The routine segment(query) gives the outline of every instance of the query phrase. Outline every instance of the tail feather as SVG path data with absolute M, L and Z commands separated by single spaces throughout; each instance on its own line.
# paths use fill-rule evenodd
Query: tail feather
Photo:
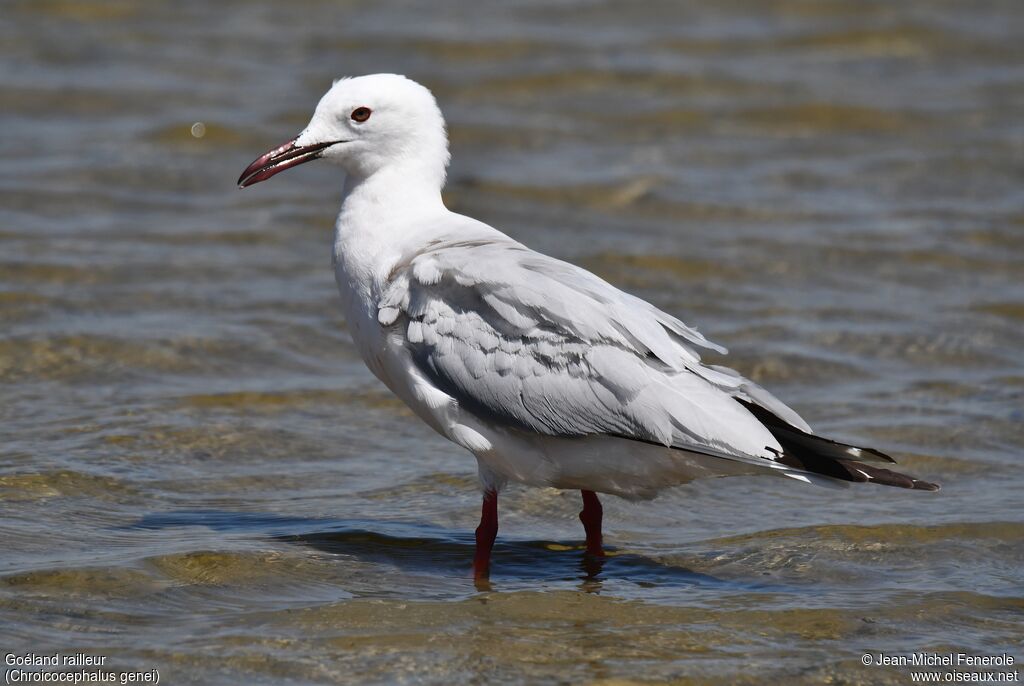
M 792 426 L 762 407 L 740 400 L 744 405 L 772 434 L 783 448 L 783 453 L 777 458 L 777 462 L 803 471 L 846 481 L 864 483 L 868 482 L 916 490 L 938 491 L 940 486 L 902 473 L 864 463 L 858 460 L 866 459 L 895 464 L 895 459 L 875 449 L 856 447 L 811 434 Z

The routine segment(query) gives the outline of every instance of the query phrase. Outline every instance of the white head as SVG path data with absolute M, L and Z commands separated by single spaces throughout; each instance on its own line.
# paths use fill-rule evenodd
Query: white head
M 391 74 L 376 74 L 338 80 L 321 99 L 307 127 L 293 140 L 267 152 L 252 163 L 239 178 L 239 187 L 246 187 L 264 180 L 284 170 L 314 159 L 324 159 L 340 165 L 354 178 L 366 178 L 384 170 L 407 170 L 436 183 L 438 190 L 443 185 L 449 157 L 444 119 L 431 92 L 423 86 L 402 76 Z

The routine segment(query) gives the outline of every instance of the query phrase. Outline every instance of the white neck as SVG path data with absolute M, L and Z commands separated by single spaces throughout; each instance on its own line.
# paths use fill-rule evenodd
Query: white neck
M 441 203 L 441 189 L 444 183 L 444 170 L 431 170 L 431 165 L 412 162 L 405 162 L 384 167 L 367 175 L 351 173 L 347 174 L 344 186 L 342 212 L 351 206 L 390 205 L 395 204 L 399 208 L 411 203 L 434 205 Z M 390 207 L 388 211 L 393 211 L 395 207 Z
M 350 174 L 346 178 L 341 209 L 336 225 L 333 260 L 339 287 L 346 298 L 355 297 L 366 307 L 373 307 L 379 295 L 379 289 L 391 268 L 409 248 L 429 239 L 428 233 L 438 224 L 431 219 L 447 213 L 441 198 L 442 175 L 426 173 L 423 165 L 404 163 L 381 168 L 367 176 Z

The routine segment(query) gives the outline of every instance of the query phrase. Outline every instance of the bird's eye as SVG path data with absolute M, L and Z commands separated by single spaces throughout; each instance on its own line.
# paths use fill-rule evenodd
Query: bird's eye
M 358 107 L 352 111 L 350 116 L 353 121 L 360 123 L 367 121 L 372 113 L 371 109 L 367 107 Z

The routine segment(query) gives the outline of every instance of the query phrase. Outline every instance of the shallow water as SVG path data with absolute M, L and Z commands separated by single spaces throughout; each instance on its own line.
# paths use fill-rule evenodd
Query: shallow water
M 111 670 L 159 670 L 164 683 L 797 683 L 910 683 L 908 668 L 861 666 L 863 652 L 1008 652 L 1024 660 L 1024 513 L 1021 509 L 1024 377 L 1024 5 L 1018 3 L 810 1 L 616 4 L 519 2 L 488 9 L 477 3 L 149 3 L 39 1 L 7 3 L 1 29 L 0 198 L 0 650 L 105 654 Z M 328 262 L 341 181 L 333 170 L 312 164 L 240 193 L 233 181 L 255 155 L 298 132 L 333 76 L 379 71 L 404 72 L 433 87 L 449 119 L 454 159 L 446 200 L 540 250 L 577 262 L 693 323 L 732 351 L 728 361 L 793 405 L 821 432 L 893 451 L 907 471 L 943 483 L 939 494 L 866 487 L 834 492 L 763 477 L 697 482 L 640 505 L 605 499 L 608 560 L 598 567 L 582 558 L 577 493 L 511 488 L 504 496 L 491 588 L 476 588 L 468 577 L 478 500 L 473 459 L 422 426 L 366 372 L 345 333 Z

